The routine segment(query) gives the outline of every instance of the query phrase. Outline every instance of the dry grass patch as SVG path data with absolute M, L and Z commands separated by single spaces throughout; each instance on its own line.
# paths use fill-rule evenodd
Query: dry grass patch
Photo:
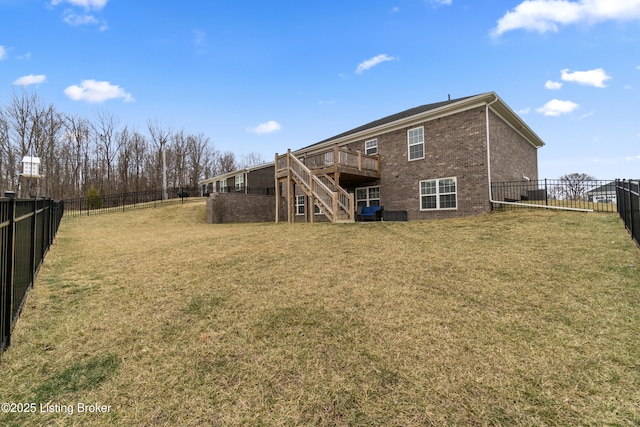
M 640 291 L 640 254 L 615 215 L 528 211 L 515 211 L 465 219 L 403 223 L 347 224 L 277 224 L 211 225 L 204 222 L 204 203 L 194 203 L 65 221 L 46 260 L 17 327 L 11 349 L 2 358 L 3 380 L 0 391 L 6 401 L 69 404 L 84 402 L 112 405 L 108 414 L 0 414 L 9 424 L 218 425 L 513 425 L 640 424 Z

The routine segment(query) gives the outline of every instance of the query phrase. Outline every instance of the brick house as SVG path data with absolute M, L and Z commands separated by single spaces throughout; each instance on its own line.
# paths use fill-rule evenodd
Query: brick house
M 201 182 L 208 192 L 254 193 L 256 188 L 263 188 L 274 205 L 272 221 L 353 221 L 361 206 L 381 205 L 388 214 L 401 212 L 410 220 L 456 217 L 488 213 L 491 209 L 490 182 L 538 179 L 537 150 L 545 144 L 512 109 L 494 92 L 424 105 L 388 116 L 303 148 L 280 155 L 276 154 L 274 162 L 208 179 Z M 227 222 L 235 222 L 234 213 L 228 212 Z

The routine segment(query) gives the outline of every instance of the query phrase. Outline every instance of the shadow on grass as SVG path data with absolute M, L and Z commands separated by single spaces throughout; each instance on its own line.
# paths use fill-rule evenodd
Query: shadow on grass
M 112 353 L 103 356 L 95 357 L 83 362 L 76 362 L 68 368 L 54 375 L 39 386 L 34 391 L 34 401 L 41 402 L 47 402 L 64 395 L 92 389 L 97 387 L 103 382 L 111 377 L 116 373 L 120 363 L 116 355 Z

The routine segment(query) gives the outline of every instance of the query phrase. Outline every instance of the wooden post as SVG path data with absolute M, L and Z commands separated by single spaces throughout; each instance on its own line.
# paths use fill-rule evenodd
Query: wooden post
M 350 193 L 349 194 L 349 202 L 350 210 L 349 215 L 351 220 L 355 221 L 355 198 L 354 194 Z
M 291 223 L 295 222 L 295 182 L 291 179 L 289 179 L 288 198 L 288 222 Z
M 279 223 L 279 211 L 280 197 L 279 184 L 279 180 L 277 176 L 278 172 L 278 153 L 276 153 L 275 156 L 274 180 L 275 182 L 275 196 L 276 200 L 275 211 L 275 223 Z
M 293 187 L 294 187 L 291 178 L 291 149 L 288 149 L 287 154 L 287 220 L 289 223 L 293 222 L 292 217 L 292 205 L 293 201 L 292 199 Z
M 362 154 L 360 149 L 357 149 L 357 160 L 358 170 L 361 171 L 362 169 Z
M 337 171 L 340 163 L 339 150 L 339 148 L 337 144 L 335 144 L 334 149 L 334 166 L 336 171 Z
M 332 222 L 336 223 L 337 219 L 338 207 L 338 193 L 336 190 L 334 193 L 333 191 L 332 204 L 332 208 L 333 212 L 332 217 Z
M 315 180 L 311 179 L 310 186 L 311 186 L 310 191 L 310 195 L 308 199 L 310 205 L 308 215 L 310 215 L 310 222 L 313 223 L 315 222 L 315 203 L 314 190 L 313 185 L 314 187 L 314 181 Z

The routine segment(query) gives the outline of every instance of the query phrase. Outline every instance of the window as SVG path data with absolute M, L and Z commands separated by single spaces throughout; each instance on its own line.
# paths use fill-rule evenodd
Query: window
M 355 196 L 356 202 L 356 208 L 359 208 L 361 206 L 380 206 L 380 186 L 375 186 L 373 187 L 368 187 L 356 188 Z
M 454 176 L 453 178 L 448 178 L 420 181 L 420 209 L 423 210 L 448 209 L 457 209 L 457 180 Z
M 226 178 L 219 181 L 219 191 L 223 193 L 228 192 L 227 181 L 227 179 Z
M 305 196 L 303 195 L 297 195 L 295 199 L 295 214 L 298 215 L 304 215 L 305 211 Z
M 295 199 L 295 214 L 299 216 L 300 215 L 304 215 L 305 213 L 305 208 L 306 196 L 304 195 L 297 195 Z M 315 205 L 314 208 L 314 214 L 317 215 L 323 215 L 324 211 L 317 205 Z
M 417 127 L 419 128 L 410 129 L 408 132 L 408 160 L 415 160 L 424 158 L 424 127 Z
M 368 155 L 373 155 L 378 154 L 378 143 L 377 139 L 372 139 L 374 140 L 365 141 L 365 154 Z
M 244 191 L 244 174 L 239 174 L 235 176 L 235 190 L 238 191 Z

